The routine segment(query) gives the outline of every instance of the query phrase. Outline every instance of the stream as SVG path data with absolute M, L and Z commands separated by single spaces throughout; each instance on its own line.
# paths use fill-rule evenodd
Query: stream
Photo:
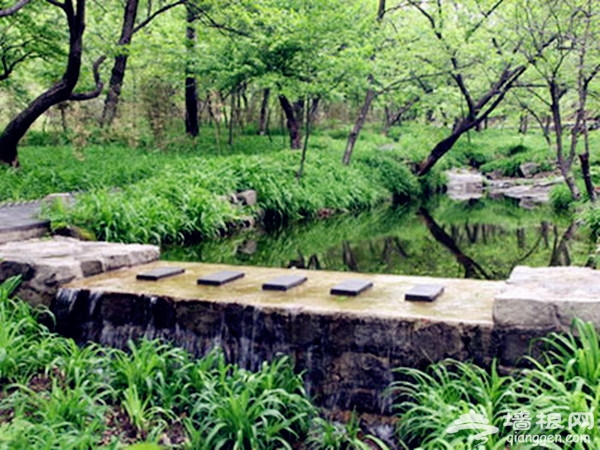
M 271 231 L 259 229 L 244 232 L 231 237 L 189 245 L 163 249 L 162 259 L 244 265 L 307 268 L 311 269 L 463 278 L 506 279 L 516 265 L 527 265 L 533 267 L 567 265 L 585 266 L 595 253 L 595 246 L 585 230 L 579 229 L 571 217 L 558 215 L 546 206 L 530 210 L 521 209 L 514 201 L 483 199 L 466 202 L 457 202 L 441 196 L 432 200 L 424 207 L 382 208 L 358 214 L 348 214 L 295 224 Z

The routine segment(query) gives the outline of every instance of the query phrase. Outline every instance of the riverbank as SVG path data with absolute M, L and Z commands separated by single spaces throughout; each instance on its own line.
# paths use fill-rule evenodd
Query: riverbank
M 442 189 L 442 171 L 450 167 L 478 167 L 482 172 L 497 171 L 509 176 L 511 168 L 522 167 L 525 160 L 535 161 L 539 168 L 545 168 L 552 157 L 539 136 L 532 134 L 523 137 L 511 131 L 487 130 L 457 144 L 428 180 L 419 184 L 409 169 L 424 156 L 431 141 L 435 141 L 440 129 L 413 125 L 401 129 L 390 138 L 366 131 L 362 136 L 350 166 L 343 166 L 340 161 L 346 135 L 338 130 L 318 130 L 311 140 L 304 167 L 300 178 L 301 152 L 289 151 L 279 135 L 270 140 L 260 136 L 240 136 L 233 147 L 219 148 L 207 138 L 196 142 L 179 142 L 159 150 L 100 145 L 77 149 L 70 147 L 25 147 L 22 152 L 22 167 L 19 171 L 0 167 L 0 201 L 40 198 L 52 192 L 76 192 L 78 203 L 71 209 L 59 204 L 44 210 L 44 217 L 52 220 L 53 229 L 70 228 L 91 239 L 158 244 L 184 243 L 222 236 L 254 223 L 285 224 L 307 218 L 328 217 L 336 213 L 365 211 L 388 201 L 404 204 L 416 199 L 428 198 L 432 192 Z M 256 191 L 256 205 L 230 201 L 232 195 L 247 190 Z

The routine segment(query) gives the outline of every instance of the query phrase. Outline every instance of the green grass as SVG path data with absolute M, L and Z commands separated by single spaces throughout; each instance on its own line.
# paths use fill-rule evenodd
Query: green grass
M 156 341 L 129 342 L 127 351 L 105 348 L 95 344 L 78 347 L 73 341 L 53 334 L 36 320 L 39 313 L 10 295 L 19 282 L 15 278 L 0 285 L 0 427 L 0 449 L 60 449 L 121 448 L 156 449 L 160 448 L 244 450 L 277 449 L 311 449 L 388 448 L 373 436 L 363 436 L 356 420 L 343 427 L 323 420 L 306 394 L 301 376 L 295 373 L 292 361 L 286 356 L 263 363 L 257 371 L 252 372 L 226 362 L 223 352 L 217 349 L 200 359 L 193 359 L 185 350 Z
M 520 135 L 511 130 L 490 129 L 463 137 L 426 179 L 419 184 L 410 171 L 448 130 L 413 123 L 394 129 L 390 139 L 368 128 L 361 133 L 350 168 L 340 164 L 346 138 L 345 129 L 317 129 L 311 139 L 304 177 L 300 181 L 296 179 L 301 153 L 288 150 L 286 135 L 274 135 L 271 140 L 266 137 L 243 135 L 237 137 L 232 147 L 215 145 L 211 130 L 204 129 L 199 140 L 173 139 L 159 149 L 126 147 L 115 144 L 89 146 L 82 149 L 66 146 L 26 146 L 20 152 L 21 170 L 0 167 L 0 201 L 36 199 L 53 192 L 80 192 L 78 204 L 73 210 L 55 209 L 48 214 L 56 227 L 71 225 L 87 230 L 98 239 L 128 242 L 169 243 L 220 236 L 235 228 L 243 216 L 254 216 L 284 223 L 317 216 L 323 211 L 338 212 L 365 210 L 392 198 L 401 203 L 429 196 L 443 187 L 442 170 L 452 167 L 474 166 L 485 172 L 498 171 L 505 175 L 515 175 L 521 162 L 535 161 L 543 171 L 552 168 L 554 156 L 540 134 Z M 254 188 L 258 194 L 258 209 L 232 208 L 223 197 L 229 193 Z M 598 156 L 592 155 L 592 174 L 600 173 Z M 554 195 L 555 205 L 563 205 L 567 199 L 559 192 Z
M 404 380 L 394 384 L 391 391 L 396 397 L 399 416 L 398 434 L 400 440 L 407 448 L 434 449 L 471 449 L 539 448 L 531 445 L 512 446 L 515 430 L 506 423 L 506 419 L 520 413 L 529 413 L 531 428 L 521 433 L 547 440 L 547 436 L 559 434 L 563 437 L 563 444 L 548 444 L 548 448 L 580 450 L 599 447 L 600 443 L 600 433 L 597 425 L 588 428 L 579 424 L 569 429 L 567 419 L 571 413 L 591 413 L 595 425 L 600 417 L 599 407 L 600 377 L 600 351 L 599 336 L 593 325 L 575 319 L 572 332 L 565 334 L 553 334 L 540 340 L 544 352 L 537 359 L 527 358 L 531 367 L 508 375 L 500 375 L 495 362 L 488 372 L 472 364 L 450 360 L 432 365 L 426 372 L 413 369 L 398 369 L 398 375 Z M 473 439 L 475 431 L 467 429 L 452 435 L 446 431 L 453 421 L 470 412 L 478 414 L 499 430 L 496 434 L 492 434 L 482 447 L 477 447 L 482 441 Z M 560 414 L 562 429 L 549 429 L 538 421 L 542 414 L 546 417 L 550 414 Z M 590 442 L 567 442 L 568 434 L 587 435 Z
M 75 152 L 70 146 L 58 146 L 54 147 L 24 147 L 20 152 L 21 169 L 17 170 L 0 166 L 0 201 L 30 200 L 39 198 L 54 192 L 66 192 L 85 191 L 105 187 L 109 188 L 122 187 L 140 180 L 150 177 L 172 158 L 167 154 L 130 148 L 109 146 L 92 146 L 79 153 Z
M 360 158 L 348 168 L 339 164 L 338 155 L 325 150 L 315 150 L 309 154 L 304 176 L 300 181 L 295 177 L 301 154 L 286 149 L 263 155 L 243 155 L 202 157 L 189 155 L 175 159 L 152 177 L 126 186 L 119 190 L 99 189 L 79 195 L 76 206 L 71 209 L 59 206 L 50 210 L 49 215 L 55 225 L 72 225 L 91 231 L 98 239 L 127 242 L 166 243 L 219 236 L 244 216 L 257 215 L 257 208 L 235 208 L 227 201 L 227 194 L 254 188 L 258 195 L 258 208 L 265 216 L 284 222 L 314 217 L 323 209 L 339 212 L 369 209 L 395 196 L 405 201 L 417 195 L 419 188 L 413 177 L 400 163 L 391 157 L 376 156 L 386 162 L 374 168 L 368 155 Z

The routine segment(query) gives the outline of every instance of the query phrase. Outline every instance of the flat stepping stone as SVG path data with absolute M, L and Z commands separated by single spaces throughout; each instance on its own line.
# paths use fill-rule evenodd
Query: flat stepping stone
M 225 271 L 221 271 L 207 275 L 197 279 L 197 284 L 201 285 L 220 286 L 224 284 L 229 283 L 240 278 L 244 277 L 244 272 L 227 270 L 223 270 Z
M 358 280 L 355 279 L 351 280 L 347 280 L 332 287 L 330 291 L 330 295 L 356 296 L 373 286 L 372 282 L 364 280 Z
M 307 281 L 307 277 L 300 275 L 284 275 L 276 278 L 262 285 L 262 290 L 267 290 L 286 291 L 303 283 Z
M 425 301 L 432 302 L 444 292 L 444 286 L 435 284 L 420 284 L 422 285 L 417 285 L 410 289 L 405 295 L 405 300 L 410 301 Z
M 161 279 L 177 275 L 185 272 L 184 268 L 172 267 L 163 267 L 140 273 L 136 274 L 136 279 L 140 280 L 151 281 L 157 281 Z

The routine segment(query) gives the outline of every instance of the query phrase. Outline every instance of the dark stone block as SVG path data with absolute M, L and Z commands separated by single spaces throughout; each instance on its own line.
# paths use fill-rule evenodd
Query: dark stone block
M 347 280 L 331 288 L 330 294 L 333 295 L 356 296 L 373 286 L 372 282 L 364 280 Z
M 412 354 L 415 359 L 412 364 L 417 367 L 423 367 L 424 364 L 430 364 L 448 358 L 463 360 L 469 356 L 465 351 L 461 337 L 462 331 L 460 325 L 441 322 L 434 323 L 424 321 L 419 326 L 415 325 L 412 335 Z
M 433 301 L 442 294 L 444 290 L 444 286 L 433 284 L 424 284 L 420 285 L 416 285 L 405 294 L 405 300 L 410 301 Z
M 27 281 L 32 279 L 35 275 L 35 269 L 30 265 L 26 263 L 4 260 L 0 260 L 0 283 L 11 277 L 21 275 L 23 281 Z
M 148 271 L 149 272 L 138 273 L 136 277 L 138 280 L 153 281 L 157 281 L 163 278 L 169 277 L 183 273 L 185 270 L 181 268 L 173 267 L 162 267 L 164 268 L 159 268 Z
M 304 348 L 310 345 L 321 345 L 326 337 L 326 333 L 322 332 L 328 327 L 328 318 L 318 315 L 301 312 L 300 313 L 291 315 L 290 318 L 290 334 L 291 344 L 300 348 Z
M 262 289 L 265 290 L 269 290 L 286 291 L 303 283 L 307 281 L 307 277 L 300 275 L 284 275 L 276 278 L 268 282 L 263 284 Z
M 238 279 L 244 277 L 245 273 L 237 271 L 224 270 L 201 277 L 197 279 L 197 284 L 202 285 L 220 286 Z
M 81 263 L 81 267 L 82 273 L 84 277 L 88 277 L 102 273 L 103 269 L 102 264 L 100 260 L 82 260 Z

